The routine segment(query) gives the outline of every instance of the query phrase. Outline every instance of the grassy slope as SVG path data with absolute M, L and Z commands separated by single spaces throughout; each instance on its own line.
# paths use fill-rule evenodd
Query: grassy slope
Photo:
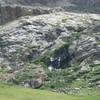
M 27 89 L 20 87 L 13 87 L 15 86 L 11 87 L 2 85 L 0 85 L 0 100 L 100 100 L 100 95 L 90 96 L 69 96 L 65 94 L 59 94 L 46 91 L 38 90 Z

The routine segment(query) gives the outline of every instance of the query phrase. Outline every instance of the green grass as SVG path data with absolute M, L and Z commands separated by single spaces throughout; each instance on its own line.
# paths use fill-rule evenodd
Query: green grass
M 78 96 L 74 96 L 63 94 L 55 93 L 41 90 L 37 90 L 26 88 L 14 86 L 10 86 L 0 85 L 0 100 L 100 100 L 100 95 L 96 95 L 92 96 L 94 95 L 90 96 L 86 95 L 87 96 L 82 95 Z

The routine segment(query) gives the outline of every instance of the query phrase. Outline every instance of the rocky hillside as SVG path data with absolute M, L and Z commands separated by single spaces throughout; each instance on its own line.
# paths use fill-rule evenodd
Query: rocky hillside
M 52 11 L 54 9 L 56 8 L 54 7 L 61 7 L 59 8 L 67 11 L 82 13 L 86 12 L 88 13 L 92 12 L 90 13 L 100 13 L 100 1 L 98 0 L 83 0 L 85 1 L 79 0 L 0 0 L 0 24 L 2 24 L 8 22 L 12 20 L 14 20 L 22 16 L 29 15 L 34 15 L 48 13 Z M 36 7 L 41 7 L 39 8 Z
M 14 79 L 18 78 L 18 82 L 16 83 L 23 83 L 23 82 L 27 83 L 27 80 L 29 80 L 31 74 L 31 79 L 35 79 L 32 77 L 35 77 L 36 81 L 40 82 L 40 83 L 39 87 L 42 83 L 42 82 L 47 76 L 43 70 L 43 67 L 50 70 L 55 69 L 61 69 L 70 68 L 72 72 L 76 71 L 75 74 L 77 73 L 75 80 L 81 77 L 80 76 L 80 75 L 85 77 L 89 80 L 93 80 L 91 82 L 97 82 L 100 86 L 99 82 L 100 78 L 99 75 L 100 69 L 99 71 L 100 61 L 100 15 L 98 14 L 81 14 L 77 13 L 61 12 L 55 12 L 53 13 L 43 15 L 31 16 L 22 17 L 19 19 L 1 26 L 0 27 L 0 48 L 1 46 L 0 53 L 0 68 L 5 74 L 2 73 L 0 79 L 9 81 L 12 79 L 16 80 Z M 27 76 L 23 80 L 23 75 Z M 92 79 L 92 74 L 94 78 L 95 79 Z M 22 76 L 21 78 L 18 76 Z M 97 72 L 94 71 L 96 70 Z M 29 71 L 28 73 L 26 72 Z M 36 74 L 33 73 L 38 73 Z M 83 75 L 88 75 L 86 76 Z
M 91 87 L 95 86 L 100 88 L 100 15 L 96 10 L 95 14 L 91 13 L 85 13 L 73 12 L 67 12 L 64 4 L 63 7 L 52 8 L 48 7 L 37 7 L 33 8 L 32 6 L 24 6 L 27 5 L 34 4 L 34 5 L 38 3 L 44 5 L 52 5 L 52 1 L 54 4 L 61 4 L 59 0 L 55 0 L 57 1 L 51 0 L 48 4 L 47 0 L 42 1 L 31 0 L 27 2 L 24 0 L 24 2 L 19 0 L 13 1 L 11 2 L 7 0 L 3 0 L 2 3 L 0 11 L 1 11 L 1 22 L 0 31 L 0 81 L 5 81 L 9 83 L 24 85 L 25 87 L 42 88 L 58 89 L 59 87 L 66 88 L 67 86 L 83 88 Z M 95 2 L 92 0 L 82 1 L 78 0 L 72 1 L 74 0 L 64 0 L 63 5 L 65 1 L 69 5 L 77 8 L 82 5 L 83 7 L 87 2 L 88 7 L 95 5 L 99 6 L 99 1 L 95 0 Z M 74 89 L 65 89 L 67 90 L 60 89 L 60 91 L 69 91 Z M 11 6 L 11 4 L 16 4 L 18 5 Z M 77 89 L 74 90 L 77 92 Z

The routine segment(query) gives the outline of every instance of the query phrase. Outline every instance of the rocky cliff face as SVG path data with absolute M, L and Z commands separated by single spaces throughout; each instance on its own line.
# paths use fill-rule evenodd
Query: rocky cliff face
M 59 11 L 63 11 L 63 9 L 61 8 L 55 8 L 55 9 L 47 7 L 33 7 L 19 6 L 15 5 L 17 6 L 7 5 L 5 6 L 0 6 L 0 24 L 3 24 L 9 22 L 13 20 L 15 20 L 22 16 L 31 15 L 32 16 L 33 15 L 37 15 L 48 14 L 52 12 Z
M 97 61 L 99 64 L 100 59 L 99 55 L 100 51 L 100 46 L 99 42 L 100 42 L 99 32 L 99 28 L 100 16 L 95 14 L 80 14 L 64 12 L 60 12 L 58 13 L 54 13 L 43 15 L 31 17 L 32 16 L 23 17 L 18 20 L 15 21 L 0 27 L 0 32 L 1 30 L 0 37 L 0 44 L 1 48 L 0 52 L 1 62 L 2 67 L 11 67 L 19 66 L 20 68 L 22 62 L 24 63 L 28 60 L 34 60 L 43 55 L 49 50 L 49 51 L 53 52 L 58 49 L 58 53 L 50 57 L 53 57 L 56 63 L 55 65 L 57 68 L 57 65 L 59 60 L 59 58 L 62 63 L 64 62 L 61 60 L 65 60 L 65 63 L 73 64 L 74 61 L 82 63 L 82 62 L 87 63 L 89 64 L 94 63 Z M 64 44 L 68 44 L 68 46 L 63 49 L 59 50 Z
M 51 72 L 53 68 L 54 69 L 58 69 L 73 68 L 79 66 L 78 70 L 79 71 L 74 74 L 78 73 L 77 77 L 81 76 L 86 78 L 87 77 L 90 81 L 93 75 L 97 76 L 91 81 L 97 82 L 96 84 L 100 85 L 100 81 L 99 72 L 96 68 L 99 68 L 100 64 L 100 14 L 94 14 L 88 13 L 90 14 L 82 13 L 68 12 L 64 10 L 61 8 L 47 8 L 37 8 L 17 6 L 2 6 L 1 9 L 1 23 L 16 19 L 16 20 L 0 26 L 0 68 L 1 72 L 6 72 L 1 74 L 0 75 L 0 80 L 5 80 L 10 81 L 8 80 L 19 78 L 20 79 L 19 74 L 24 73 L 29 79 L 31 76 L 32 80 L 30 81 L 23 78 L 21 78 L 25 80 L 20 80 L 21 83 L 29 83 L 36 84 L 34 82 L 40 82 L 39 85 L 40 87 L 43 83 L 45 75 L 46 77 L 45 73 L 41 67 L 37 70 L 36 66 L 46 66 Z M 78 3 L 78 4 L 82 3 L 82 5 L 86 3 L 87 2 L 75 2 L 73 1 L 74 4 Z M 70 70 L 74 73 L 77 70 Z M 36 81 L 33 82 L 34 77 L 35 77 Z M 25 73 L 25 72 L 29 71 L 31 73 Z M 38 72 L 38 74 L 34 75 L 35 71 L 36 73 Z M 91 76 L 85 76 L 85 74 L 86 74 Z M 94 72 L 95 68 L 97 72 Z M 45 1 L 41 3 L 46 3 Z M 38 64 L 39 65 L 34 65 L 34 64 Z M 20 2 L 15 1 L 18 3 Z M 42 73 L 42 75 L 40 74 L 39 73 Z M 14 82 L 17 83 L 18 85 L 18 82 Z M 59 1 L 54 1 L 57 2 Z
M 48 0 L 50 1 L 46 0 L 1 0 L 0 3 L 0 22 L 1 24 L 7 22 L 18 18 L 22 16 L 29 15 L 34 15 L 47 13 L 51 12 L 52 8 L 51 11 L 50 9 L 52 6 L 53 8 L 57 7 L 60 7 L 65 10 L 73 12 L 85 12 L 100 13 L 100 1 L 98 0 L 83 0 L 85 1 L 77 0 Z M 42 8 L 33 8 L 38 6 L 38 7 L 42 7 Z M 50 8 L 49 8 L 47 8 L 49 6 Z M 44 7 L 46 7 L 46 8 L 43 8 Z

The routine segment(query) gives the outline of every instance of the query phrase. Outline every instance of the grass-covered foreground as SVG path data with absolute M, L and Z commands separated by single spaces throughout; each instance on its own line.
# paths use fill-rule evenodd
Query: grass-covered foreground
M 100 95 L 96 95 L 88 96 L 89 95 L 85 96 L 80 96 L 82 95 L 78 96 L 74 96 L 63 94 L 56 93 L 40 90 L 36 90 L 25 88 L 13 86 L 12 87 L 10 86 L 0 85 L 0 100 L 100 100 Z

